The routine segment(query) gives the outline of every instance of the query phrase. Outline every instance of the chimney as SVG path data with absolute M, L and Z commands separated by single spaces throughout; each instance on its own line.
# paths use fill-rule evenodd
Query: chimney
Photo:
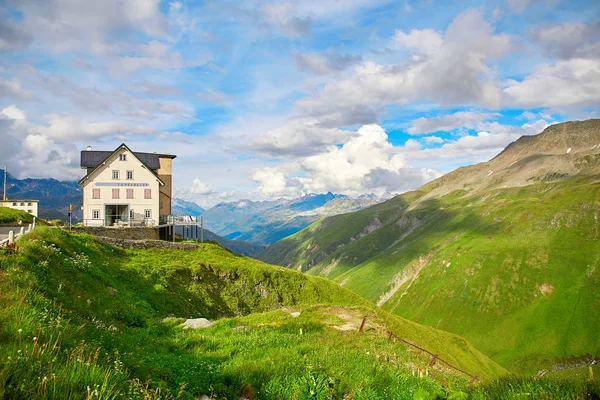
M 92 146 L 90 146 L 88 145 L 86 150 L 89 151 L 93 150 L 92 149 Z

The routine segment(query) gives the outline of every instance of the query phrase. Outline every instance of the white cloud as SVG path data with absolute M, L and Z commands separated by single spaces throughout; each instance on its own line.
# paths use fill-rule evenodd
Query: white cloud
M 252 178 L 258 185 L 257 192 L 261 195 L 271 197 L 275 196 L 296 197 L 304 193 L 302 184 L 298 178 L 288 176 L 288 172 L 283 170 L 281 166 L 278 167 L 268 167 L 257 170 L 252 174 Z
M 215 194 L 214 189 L 209 186 L 209 185 L 198 178 L 194 178 L 189 186 L 176 186 L 174 191 L 176 197 L 182 198 L 190 200 L 192 199 L 196 199 L 200 196 L 203 197 Z
M 512 47 L 509 36 L 494 33 L 494 29 L 477 10 L 468 10 L 457 17 L 448 27 L 444 34 L 427 29 L 396 33 L 395 44 L 412 52 L 413 56 L 402 64 L 382 65 L 371 62 L 366 62 L 356 67 L 351 77 L 330 82 L 317 93 L 301 100 L 297 104 L 300 111 L 317 118 L 328 126 L 342 126 L 375 121 L 386 104 L 405 104 L 412 101 L 428 100 L 443 104 L 454 105 L 474 104 L 494 108 L 500 107 L 501 93 L 494 69 L 489 66 L 490 62 L 504 55 Z
M 451 131 L 460 128 L 472 129 L 482 122 L 493 118 L 493 114 L 475 111 L 460 111 L 452 114 L 428 118 L 422 117 L 412 121 L 412 126 L 406 131 L 411 134 L 422 134 L 443 131 Z
M 562 59 L 578 58 L 595 59 L 600 59 L 600 20 L 589 24 L 583 23 L 574 23 L 568 22 L 559 24 L 545 25 L 532 29 L 530 34 L 534 42 L 542 46 L 545 55 Z
M 287 195 L 314 192 L 318 193 L 328 191 L 353 195 L 368 193 L 398 192 L 415 188 L 440 174 L 432 170 L 418 170 L 411 168 L 402 152 L 404 148 L 396 147 L 391 144 L 385 131 L 379 125 L 367 125 L 360 128 L 356 134 L 340 147 L 332 147 L 323 153 L 307 157 L 300 160 L 296 169 L 292 166 L 263 168 L 254 172 L 253 179 L 259 183 L 259 192 L 263 194 Z M 408 144 L 408 149 L 417 150 L 420 146 L 417 142 Z
M 331 49 L 323 53 L 301 54 L 295 54 L 293 57 L 295 63 L 298 68 L 316 75 L 325 75 L 338 73 L 363 60 L 361 56 L 345 55 L 340 55 L 335 49 Z
M 253 139 L 249 145 L 251 149 L 261 152 L 274 157 L 291 156 L 305 156 L 322 152 L 329 146 L 345 142 L 355 133 L 339 129 L 322 127 L 318 125 L 317 120 L 313 118 L 298 118 L 290 121 L 282 127 L 267 132 Z
M 466 135 L 456 140 L 449 142 L 438 148 L 429 148 L 414 152 L 408 155 L 409 159 L 416 162 L 417 160 L 428 163 L 429 160 L 435 159 L 442 170 L 447 171 L 454 168 L 456 164 L 461 164 L 486 161 L 497 155 L 509 144 L 524 135 L 531 135 L 538 134 L 549 125 L 547 121 L 541 119 L 531 123 L 527 123 L 520 126 L 513 126 L 503 125 L 496 122 L 483 122 L 477 126 L 481 130 L 475 135 Z
M 423 29 L 421 30 L 412 30 L 408 33 L 401 31 L 396 31 L 394 38 L 394 41 L 397 48 L 404 48 L 412 50 L 417 54 L 428 55 L 432 55 L 441 50 L 444 40 L 442 34 L 431 29 Z
M 423 139 L 426 143 L 431 144 L 437 144 L 442 143 L 445 141 L 441 138 L 436 136 L 426 136 L 428 137 L 423 137 Z
M 30 100 L 34 98 L 34 94 L 30 91 L 23 89 L 19 80 L 14 78 L 12 79 L 0 79 L 0 97 L 8 97 L 12 99 L 19 100 Z
M 11 105 L 1 110 L 0 114 L 0 118 L 12 120 L 25 120 L 26 118 L 25 113 L 14 105 Z
M 505 92 L 515 104 L 527 107 L 543 107 L 577 105 L 584 106 L 598 106 L 600 102 L 600 60 L 571 59 L 566 61 L 559 61 L 555 64 L 543 64 L 536 67 L 531 74 L 521 81 L 511 80 L 506 82 Z

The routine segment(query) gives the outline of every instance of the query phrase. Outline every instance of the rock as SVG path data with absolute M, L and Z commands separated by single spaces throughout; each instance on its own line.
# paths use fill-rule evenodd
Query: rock
M 191 329 L 208 328 L 210 327 L 215 323 L 204 318 L 197 318 L 195 319 L 187 319 L 184 324 L 184 330 L 187 329 Z
M 290 315 L 294 318 L 296 318 L 300 316 L 302 314 L 299 312 L 291 312 Z

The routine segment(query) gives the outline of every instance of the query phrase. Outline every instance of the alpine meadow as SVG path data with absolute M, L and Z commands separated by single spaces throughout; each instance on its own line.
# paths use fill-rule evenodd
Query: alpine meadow
M 600 353 L 600 143 L 600 119 L 553 125 L 538 135 L 519 139 L 490 161 L 458 169 L 413 191 L 362 211 L 323 219 L 302 231 L 275 244 L 260 255 L 263 260 L 328 278 L 372 301 L 391 313 L 464 336 L 487 355 L 512 372 L 535 375 L 545 370 L 586 365 Z

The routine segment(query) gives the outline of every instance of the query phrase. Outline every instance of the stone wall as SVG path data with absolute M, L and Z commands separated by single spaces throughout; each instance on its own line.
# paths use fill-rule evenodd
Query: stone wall
M 94 236 L 118 239 L 137 240 L 159 240 L 159 235 L 158 230 L 150 227 L 115 228 L 99 227 L 73 227 L 73 231 L 81 233 L 86 233 Z
M 171 249 L 192 250 L 196 249 L 200 246 L 190 243 L 174 243 L 165 241 L 153 240 L 139 240 L 123 239 L 107 237 L 95 237 L 98 241 L 118 247 L 129 248 L 149 249 L 152 248 Z

